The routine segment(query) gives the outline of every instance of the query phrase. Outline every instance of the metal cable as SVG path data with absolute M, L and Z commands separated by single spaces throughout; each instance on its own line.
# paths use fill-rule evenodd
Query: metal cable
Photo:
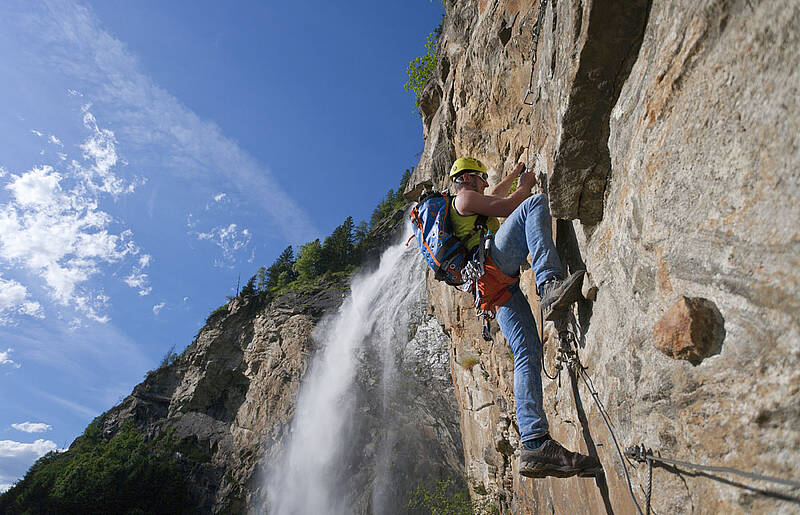
M 756 480 L 764 481 L 789 486 L 793 488 L 800 488 L 800 482 L 792 480 L 783 479 L 750 472 L 743 471 L 727 467 L 703 465 L 666 458 L 653 455 L 650 450 L 645 450 L 643 446 L 635 446 L 625 451 L 627 455 L 638 461 L 646 460 L 652 462 L 659 462 L 675 466 L 680 466 L 699 470 L 724 473 L 728 473 Z
M 652 460 L 647 460 L 648 466 L 648 486 L 646 494 L 646 514 L 650 515 L 651 509 L 652 484 L 652 474 L 653 464 Z
M 532 31 L 532 38 L 531 69 L 529 81 L 523 100 L 523 105 L 533 105 L 533 102 L 528 102 L 528 98 L 532 93 L 534 75 L 538 48 L 539 36 L 541 30 L 544 14 L 547 4 L 547 0 L 541 0 L 539 6 L 539 10 L 537 14 L 537 20 Z M 531 124 L 531 130 L 528 143 L 526 150 L 526 170 L 529 170 L 531 165 L 530 148 L 531 148 L 534 129 L 533 124 Z
M 642 510 L 634 494 L 631 482 L 630 477 L 624 457 L 612 427 L 605 413 L 605 410 L 596 391 L 592 388 L 586 378 L 586 373 L 578 361 L 578 366 L 575 368 L 595 401 L 598 407 L 600 413 L 611 435 L 619 456 L 623 469 L 627 483 L 629 493 L 639 515 L 644 515 Z

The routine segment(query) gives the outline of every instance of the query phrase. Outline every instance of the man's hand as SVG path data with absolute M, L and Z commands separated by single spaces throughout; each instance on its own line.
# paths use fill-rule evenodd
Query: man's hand
M 522 173 L 519 176 L 518 188 L 530 192 L 532 188 L 536 185 L 537 181 L 534 173 L 530 172 Z M 524 167 L 521 162 L 517 166 L 518 168 L 521 164 Z

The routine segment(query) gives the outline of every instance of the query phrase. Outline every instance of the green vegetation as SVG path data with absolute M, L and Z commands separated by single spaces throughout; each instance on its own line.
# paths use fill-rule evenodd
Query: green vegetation
M 407 510 L 417 513 L 428 513 L 439 515 L 486 515 L 498 513 L 497 509 L 490 500 L 479 502 L 472 502 L 468 491 L 464 488 L 460 488 L 454 480 L 445 480 L 436 482 L 428 487 L 421 485 L 414 491 L 410 493 L 409 500 L 405 507 Z
M 437 62 L 436 52 L 437 44 L 441 30 L 441 25 L 429 34 L 425 46 L 426 50 L 425 54 L 412 60 L 407 67 L 408 80 L 404 86 L 407 91 L 412 91 L 415 95 L 415 106 L 419 108 L 421 93 L 436 66 Z
M 164 433 L 154 441 L 146 442 L 131 420 L 127 421 L 111 439 L 105 440 L 102 434 L 102 416 L 94 420 L 66 452 L 51 452 L 37 461 L 21 481 L 0 497 L 0 513 L 12 514 L 35 513 L 83 514 L 106 513 L 150 514 L 155 513 L 190 513 L 194 507 L 185 477 L 174 457 L 177 446 L 171 433 Z
M 301 246 L 296 256 L 293 247 L 287 247 L 269 267 L 261 266 L 238 293 L 238 297 L 257 297 L 265 303 L 284 293 L 310 291 L 323 285 L 344 281 L 363 263 L 371 249 L 375 248 L 376 238 L 372 231 L 398 210 L 404 208 L 407 202 L 402 195 L 411 177 L 411 170 L 407 169 L 403 174 L 397 189 L 390 189 L 371 215 L 369 222 L 362 221 L 356 225 L 350 215 L 321 242 L 317 239 Z M 227 303 L 210 314 L 206 320 L 207 326 L 216 315 L 227 311 Z
M 480 363 L 480 359 L 476 356 L 471 354 L 464 357 L 460 360 L 460 365 L 466 369 L 471 370 L 476 364 Z
M 130 419 L 109 439 L 102 434 L 103 420 L 102 416 L 94 420 L 66 452 L 51 452 L 37 461 L 20 481 L 0 497 L 0 514 L 56 513 L 60 514 L 125 513 L 131 514 L 192 513 L 196 507 L 186 480 L 186 471 L 178 461 L 178 455 L 194 464 L 208 462 L 211 458 L 209 451 L 189 440 L 176 441 L 171 430 L 162 431 L 155 440 L 146 440 Z M 302 245 L 297 255 L 291 246 L 287 247 L 269 267 L 260 267 L 239 292 L 237 297 L 258 297 L 260 301 L 267 302 L 285 292 L 300 292 L 344 282 L 365 259 L 378 240 L 373 230 L 407 204 L 402 195 L 411 176 L 411 170 L 405 170 L 397 190 L 390 189 L 373 212 L 369 222 L 354 223 L 352 217 L 348 217 L 328 237 Z M 146 376 L 173 365 L 179 357 L 173 346 L 163 356 L 157 369 L 148 372 Z M 208 315 L 206 325 L 229 312 L 227 302 Z
M 147 379 L 147 377 L 156 372 L 170 366 L 176 362 L 179 356 L 175 351 L 175 347 L 176 346 L 172 345 L 162 358 L 158 368 L 155 370 L 150 370 L 146 372 L 144 378 Z

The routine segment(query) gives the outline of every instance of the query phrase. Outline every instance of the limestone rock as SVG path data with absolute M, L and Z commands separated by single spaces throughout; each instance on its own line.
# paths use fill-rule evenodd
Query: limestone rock
M 702 298 L 691 298 L 682 296 L 655 325 L 654 330 L 655 347 L 669 357 L 691 361 L 699 361 L 714 354 L 719 352 L 724 338 L 724 320 L 713 302 Z
M 439 63 L 422 120 L 426 145 L 408 187 L 430 180 L 438 188 L 447 187 L 445 158 L 471 154 L 488 165 L 495 184 L 520 160 L 549 177 L 551 213 L 566 219 L 558 223 L 559 252 L 570 271 L 585 269 L 598 289 L 593 302 L 580 301 L 574 310 L 579 353 L 622 444 L 642 443 L 667 457 L 796 478 L 800 452 L 800 265 L 800 144 L 800 113 L 797 90 L 800 79 L 800 3 L 747 0 L 687 0 L 546 2 L 528 106 L 521 103 L 531 74 L 532 31 L 541 3 L 537 0 L 449 0 L 438 49 Z M 501 513 L 635 513 L 611 439 L 589 393 L 562 373 L 561 384 L 544 380 L 545 409 L 553 436 L 572 450 L 596 451 L 607 472 L 603 483 L 580 479 L 527 480 L 518 476 L 517 457 L 506 454 L 519 443 L 513 397 L 513 363 L 505 339 L 496 331 L 493 342 L 483 342 L 467 295 L 430 281 L 429 308 L 452 338 L 451 363 L 459 405 L 467 471 L 474 499 L 490 499 Z M 651 343 L 655 324 L 675 301 L 675 293 L 712 299 L 724 317 L 725 342 L 717 355 L 698 366 L 666 359 Z M 652 505 L 656 512 L 792 513 L 798 505 L 751 493 L 723 482 L 659 472 Z M 455 359 L 470 352 L 480 356 L 481 364 L 466 371 Z M 555 345 L 545 343 L 545 368 L 554 371 Z M 646 470 L 631 473 L 634 491 L 647 484 Z M 524 292 L 534 292 L 532 273 L 525 271 L 520 282 Z M 477 411 L 481 395 L 493 401 Z M 535 294 L 527 295 L 538 315 Z

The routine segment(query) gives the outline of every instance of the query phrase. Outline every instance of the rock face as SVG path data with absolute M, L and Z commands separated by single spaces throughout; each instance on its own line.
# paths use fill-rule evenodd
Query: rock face
M 312 333 L 316 320 L 326 309 L 336 307 L 341 301 L 341 290 L 321 290 L 310 296 L 291 295 L 279 298 L 265 310 L 255 302 L 255 298 L 235 299 L 227 306 L 227 312 L 212 316 L 206 327 L 174 364 L 152 373 L 118 406 L 105 415 L 105 433 L 112 435 L 125 420 L 131 419 L 152 438 L 162 430 L 173 429 L 175 437 L 194 451 L 183 458 L 191 483 L 195 485 L 199 513 L 221 512 L 244 513 L 260 494 L 259 469 L 264 452 L 280 442 L 293 414 L 295 399 L 313 347 Z
M 127 420 L 132 420 L 148 439 L 154 439 L 165 432 L 175 438 L 178 462 L 189 479 L 197 513 L 264 513 L 267 500 L 266 470 L 277 466 L 288 442 L 299 391 L 311 358 L 320 347 L 315 330 L 322 315 L 334 312 L 347 292 L 343 285 L 314 292 L 286 294 L 263 306 L 256 297 L 236 298 L 212 317 L 193 343 L 173 363 L 149 374 L 122 403 L 102 416 L 104 437 L 112 437 Z M 458 413 L 450 377 L 447 350 L 450 343 L 437 322 L 424 314 L 424 301 L 419 306 L 415 336 L 407 342 L 390 342 L 400 355 L 393 377 L 403 386 L 391 409 L 393 424 L 386 428 L 380 412 L 387 409 L 375 398 L 375 384 L 381 380 L 381 371 L 368 351 L 359 356 L 358 379 L 351 393 L 358 408 L 349 433 L 336 435 L 335 439 L 344 439 L 359 453 L 349 458 L 348 497 L 354 500 L 347 513 L 373 513 L 375 507 L 370 485 L 391 480 L 380 499 L 403 507 L 418 484 L 429 488 L 439 480 L 454 479 L 463 485 L 463 453 L 459 439 Z M 392 461 L 386 464 L 391 474 L 370 467 L 372 457 L 388 437 L 392 443 Z
M 520 160 L 547 177 L 551 211 L 556 218 L 556 243 L 568 269 L 587 269 L 586 300 L 576 306 L 573 326 L 582 360 L 623 448 L 640 442 L 665 456 L 694 463 L 722 466 L 800 480 L 800 163 L 798 89 L 800 82 L 800 3 L 751 0 L 546 1 L 528 107 L 522 103 L 531 72 L 532 31 L 542 3 L 516 0 L 449 1 L 438 52 L 439 63 L 420 103 L 427 143 L 406 194 L 412 196 L 424 180 L 443 188 L 452 159 L 469 154 L 489 164 L 491 181 L 497 181 Z M 483 341 L 467 295 L 430 281 L 430 308 L 452 338 L 451 364 L 460 410 L 467 472 L 473 496 L 491 499 L 503 513 L 635 513 L 624 474 L 612 439 L 584 382 L 562 370 L 559 382 L 545 380 L 545 402 L 553 436 L 573 450 L 596 453 L 605 467 L 605 478 L 528 480 L 518 476 L 518 440 L 512 391 L 513 363 L 504 338 L 497 331 L 492 342 Z M 724 475 L 690 476 L 690 469 L 655 467 L 652 505 L 657 513 L 720 512 L 797 512 L 799 502 L 757 493 L 752 488 L 798 497 L 784 487 Z M 655 349 L 655 325 L 681 297 L 702 297 L 715 305 L 724 322 L 724 343 L 697 364 L 671 359 Z M 627 465 L 635 495 L 644 508 L 647 467 Z M 556 336 L 548 324 L 544 367 L 554 373 Z M 523 272 L 522 287 L 538 313 L 531 272 Z

